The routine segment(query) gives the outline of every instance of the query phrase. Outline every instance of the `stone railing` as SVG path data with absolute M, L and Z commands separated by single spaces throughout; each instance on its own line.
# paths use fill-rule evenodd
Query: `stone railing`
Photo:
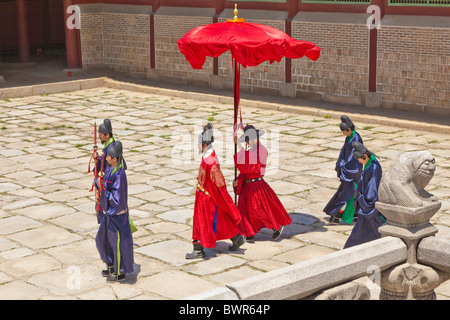
M 365 244 L 334 252 L 326 255 L 252 277 L 187 298 L 188 299 L 208 299 L 249 300 L 265 300 L 298 299 L 306 298 L 321 291 L 367 275 L 373 269 L 378 268 L 385 270 L 406 261 L 407 251 L 406 245 L 398 238 L 386 237 Z
M 379 200 L 376 204 L 376 208 L 387 218 L 387 223 L 379 228 L 380 234 L 397 237 L 403 240 L 408 250 L 406 263 L 390 268 L 382 273 L 380 299 L 436 299 L 434 289 L 442 283 L 450 278 L 449 268 L 450 262 L 449 256 L 450 242 L 432 237 L 438 232 L 437 228 L 430 223 L 429 219 L 441 208 L 441 204 L 436 197 L 424 190 L 433 177 L 435 170 L 435 158 L 427 151 L 406 152 L 397 158 L 381 180 L 379 192 Z
M 379 228 L 382 238 L 363 244 L 239 281 L 187 298 L 193 300 L 235 300 L 316 299 L 373 299 L 364 283 L 351 281 L 367 276 L 381 287 L 380 300 L 396 299 L 401 300 L 430 300 L 437 299 L 434 290 L 442 283 L 450 279 L 450 241 L 433 237 L 439 231 L 428 220 L 441 208 L 441 203 L 424 189 L 434 175 L 435 167 L 434 157 L 427 151 L 403 153 L 383 176 L 380 184 L 379 197 L 376 207 L 387 219 L 386 223 Z

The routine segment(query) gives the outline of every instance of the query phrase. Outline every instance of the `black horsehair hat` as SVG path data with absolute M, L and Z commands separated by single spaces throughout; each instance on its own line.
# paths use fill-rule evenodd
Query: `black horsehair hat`
M 104 119 L 102 124 L 99 126 L 98 131 L 98 132 L 104 134 L 108 134 L 106 133 L 112 134 L 112 128 L 111 121 L 108 119 Z
M 114 143 L 110 145 L 107 151 L 107 154 L 113 158 L 114 157 L 116 157 L 118 159 L 118 163 L 123 165 L 124 169 L 127 169 L 127 166 L 125 161 L 123 157 L 123 147 L 121 142 L 119 141 L 115 141 Z
M 204 144 L 210 145 L 213 141 L 214 143 L 213 128 L 211 124 L 211 123 L 209 123 L 203 127 L 203 132 L 199 134 L 198 142 Z
M 340 117 L 341 121 L 340 126 L 340 130 L 343 131 L 347 130 L 353 126 L 355 125 L 353 123 L 348 116 L 344 115 L 343 115 Z
M 265 131 L 261 129 L 257 129 L 252 125 L 246 125 L 244 129 L 244 134 L 240 136 L 239 140 L 240 142 L 244 142 L 252 140 L 257 139 L 263 135 L 264 135 Z
M 123 151 L 123 147 L 121 141 L 115 141 L 114 144 L 111 144 L 107 151 L 107 153 L 109 156 L 118 158 L 122 156 Z
M 352 148 L 354 149 L 353 154 L 354 158 L 357 159 L 361 158 L 363 155 L 367 153 L 369 157 L 373 154 L 370 150 L 367 149 L 364 145 L 357 141 L 353 141 L 355 142 L 352 142 Z

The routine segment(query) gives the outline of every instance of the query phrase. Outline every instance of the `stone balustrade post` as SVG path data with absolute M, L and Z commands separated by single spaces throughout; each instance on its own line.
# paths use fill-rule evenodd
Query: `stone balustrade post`
M 436 168 L 434 158 L 428 151 L 419 151 L 415 152 L 408 152 L 401 155 L 394 161 L 388 171 L 383 175 L 379 189 L 379 200 L 376 204 L 376 208 L 386 217 L 386 223 L 379 228 L 379 232 L 384 236 L 398 237 L 404 241 L 407 247 L 407 262 L 391 267 L 381 273 L 381 287 L 380 300 L 436 300 L 434 289 L 449 278 L 450 274 L 439 270 L 431 265 L 424 265 L 419 263 L 417 257 L 417 251 L 420 241 L 427 237 L 433 237 L 438 231 L 436 227 L 431 224 L 429 220 L 440 208 L 441 204 L 436 197 L 424 190 L 433 176 Z

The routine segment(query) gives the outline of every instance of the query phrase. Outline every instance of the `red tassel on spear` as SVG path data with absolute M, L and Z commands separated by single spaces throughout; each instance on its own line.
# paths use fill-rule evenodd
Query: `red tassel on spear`
M 88 173 L 90 173 L 90 165 L 93 158 L 95 162 L 97 161 L 97 157 L 96 157 L 98 145 L 97 147 L 97 136 L 96 123 L 94 123 L 94 145 L 93 147 L 94 149 L 91 155 L 91 157 L 89 161 L 88 168 Z M 94 168 L 94 174 L 96 178 L 98 174 L 96 169 L 97 167 Z M 91 190 L 92 192 L 92 189 Z
M 96 123 L 94 123 L 94 141 L 93 152 L 92 152 L 90 160 L 89 159 L 88 174 L 90 171 L 90 166 L 92 159 L 93 159 L 95 163 L 94 172 L 94 179 L 90 192 L 92 192 L 95 186 L 95 179 L 99 178 L 99 187 L 96 193 L 96 198 L 99 198 L 101 191 L 103 187 L 103 167 L 104 159 L 102 159 L 101 168 L 100 174 L 98 171 L 97 166 L 97 164 L 99 159 L 98 158 L 97 134 L 97 130 Z M 97 208 L 99 211 L 100 207 L 99 204 L 97 202 Z
M 88 173 L 90 173 L 90 168 L 91 162 L 93 159 L 95 163 L 94 172 L 94 178 L 97 178 L 98 176 L 97 163 L 98 158 L 97 157 L 97 147 L 98 149 L 97 142 L 97 136 L 96 123 L 94 123 L 94 144 L 93 149 L 94 149 L 91 155 L 91 157 L 89 161 L 88 169 Z M 93 185 L 90 191 L 92 191 L 94 186 L 94 182 Z

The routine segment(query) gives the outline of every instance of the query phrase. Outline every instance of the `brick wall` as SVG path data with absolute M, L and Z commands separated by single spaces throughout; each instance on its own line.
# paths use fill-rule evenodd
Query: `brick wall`
M 213 59 L 208 57 L 205 62 L 202 70 L 193 70 L 189 63 L 178 49 L 177 40 L 183 37 L 190 30 L 198 26 L 212 23 L 212 17 L 194 16 L 178 16 L 162 14 L 157 14 L 155 17 L 155 66 L 161 79 L 174 82 L 181 82 L 185 83 L 209 85 L 209 78 L 212 73 L 213 63 Z
M 148 71 L 150 67 L 150 20 L 148 15 L 121 14 L 113 13 L 103 13 L 103 61 L 105 65 L 116 71 L 130 73 L 135 76 L 146 77 Z
M 285 80 L 285 59 L 282 59 L 279 63 L 275 62 L 271 64 L 267 61 L 257 66 L 250 66 L 246 68 L 241 66 L 240 71 L 241 74 L 240 87 L 242 91 L 257 92 L 255 93 L 262 92 L 266 94 L 279 94 L 280 86 Z M 231 54 L 228 52 L 219 57 L 219 76 L 224 77 L 224 87 L 231 89 L 233 86 L 233 77 L 234 79 L 233 64 Z M 249 19 L 244 19 L 247 22 L 263 24 L 285 31 L 284 25 L 284 21 Z M 221 22 L 226 21 L 226 18 L 222 18 L 218 20 Z
M 321 47 L 321 57 L 314 62 L 306 58 L 292 60 L 292 81 L 297 87 L 297 96 L 303 96 L 321 100 L 332 100 L 332 96 L 345 98 L 349 102 L 356 104 L 363 104 L 364 94 L 368 89 L 368 81 L 369 77 L 368 70 L 369 63 L 368 58 L 369 34 L 368 28 L 364 25 L 357 24 L 320 23 L 306 22 L 294 22 L 292 35 L 295 39 L 310 41 Z
M 154 17 L 155 69 L 150 68 L 150 13 L 142 14 L 137 8 L 133 13 L 105 12 L 82 13 L 82 26 L 81 35 L 83 66 L 104 66 L 117 71 L 163 81 L 206 86 L 213 86 L 213 58 L 207 58 L 202 70 L 194 70 L 179 51 L 176 41 L 195 27 L 213 22 L 213 13 L 207 9 L 179 8 L 159 8 Z M 382 28 L 378 30 L 377 71 L 377 82 L 376 103 L 381 107 L 433 113 L 450 114 L 450 27 L 429 26 L 435 17 L 425 17 L 418 19 L 382 24 Z M 291 21 L 292 36 L 297 39 L 311 41 L 321 47 L 321 57 L 315 62 L 305 58 L 291 60 L 291 85 L 295 87 L 294 96 L 345 104 L 368 105 L 367 99 L 374 99 L 369 91 L 369 52 L 370 32 L 366 25 L 366 15 L 325 13 L 304 15 Z M 285 89 L 285 58 L 279 63 L 264 63 L 255 67 L 241 68 L 241 90 L 246 91 L 279 94 Z M 218 57 L 218 78 L 223 80 L 223 88 L 231 89 L 233 85 L 233 70 L 230 52 Z M 269 18 L 255 12 L 251 17 L 245 15 L 246 21 L 266 24 L 284 31 L 285 19 L 274 14 Z M 230 17 L 228 12 L 219 16 L 219 23 Z M 412 26 L 402 25 L 406 23 L 420 23 Z
M 114 13 L 87 13 L 82 15 L 80 35 L 81 40 L 83 65 L 87 67 L 104 66 L 112 70 L 129 74 L 140 77 L 146 77 L 150 67 L 150 26 L 149 15 L 145 15 Z
M 377 82 L 377 92 L 381 93 L 384 107 L 414 111 L 435 113 L 448 115 L 450 110 L 450 30 L 446 28 L 424 28 L 405 26 L 383 26 L 378 32 L 378 59 Z
M 80 34 L 81 48 L 83 66 L 87 68 L 94 66 L 99 66 L 103 65 L 103 23 L 102 14 L 92 13 L 82 14 Z

